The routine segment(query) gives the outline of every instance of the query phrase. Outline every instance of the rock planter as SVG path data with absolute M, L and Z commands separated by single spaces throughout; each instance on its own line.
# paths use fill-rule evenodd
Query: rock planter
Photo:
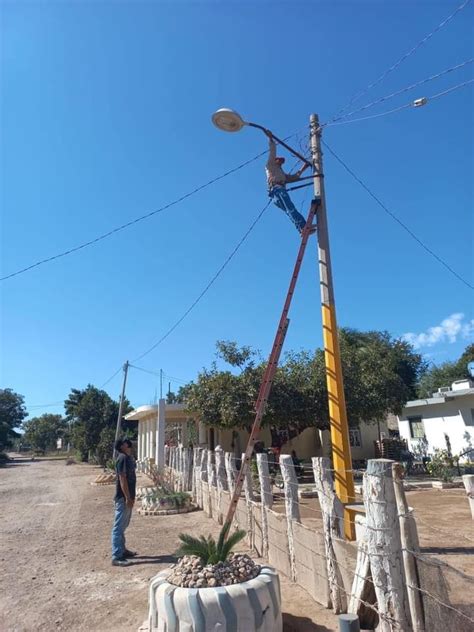
M 115 484 L 116 480 L 116 477 L 115 473 L 109 473 L 102 474 L 98 476 L 97 477 L 91 484 L 96 486 L 109 485 Z
M 192 588 L 179 587 L 167 581 L 175 569 L 168 569 L 155 576 L 151 581 L 149 591 L 149 612 L 148 625 L 144 625 L 141 630 L 151 632 L 213 632 L 219 630 L 223 632 L 282 632 L 281 602 L 279 580 L 275 570 L 268 566 L 262 566 L 259 575 L 248 581 L 220 587 Z

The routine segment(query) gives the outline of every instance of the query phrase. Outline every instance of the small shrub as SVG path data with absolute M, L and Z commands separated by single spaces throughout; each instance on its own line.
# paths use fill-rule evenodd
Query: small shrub
M 176 554 L 179 556 L 189 555 L 199 557 L 203 566 L 210 564 L 216 564 L 219 562 L 225 562 L 233 548 L 237 543 L 245 537 L 245 531 L 241 530 L 237 530 L 226 539 L 231 524 L 225 524 L 221 530 L 217 543 L 212 536 L 201 536 L 197 538 L 188 534 L 180 534 L 179 537 L 182 543 Z
M 451 455 L 447 449 L 435 449 L 431 461 L 427 464 L 427 468 L 430 475 L 444 482 L 450 482 L 454 479 L 456 464 L 459 457 Z

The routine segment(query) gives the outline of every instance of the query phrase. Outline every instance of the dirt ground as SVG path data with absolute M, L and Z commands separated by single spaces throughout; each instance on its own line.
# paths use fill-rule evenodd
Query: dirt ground
M 89 484 L 100 472 L 99 468 L 81 464 L 66 466 L 64 461 L 32 461 L 18 460 L 0 471 L 0 632 L 24 632 L 62 630 L 72 632 L 136 631 L 147 616 L 147 589 L 150 578 L 173 561 L 172 552 L 176 550 L 179 532 L 216 533 L 219 528 L 201 512 L 163 517 L 144 517 L 135 513 L 128 531 L 127 545 L 140 553 L 131 567 L 125 568 L 112 567 L 110 560 L 110 532 L 113 513 L 113 486 L 97 487 Z M 282 589 L 285 632 L 334 632 L 338 629 L 335 616 L 314 602 L 305 591 L 282 578 Z

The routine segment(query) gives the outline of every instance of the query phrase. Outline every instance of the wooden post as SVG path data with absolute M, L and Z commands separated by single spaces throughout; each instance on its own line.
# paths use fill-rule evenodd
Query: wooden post
M 335 614 L 347 612 L 347 599 L 343 587 L 342 576 L 338 565 L 332 539 L 344 539 L 344 507 L 335 493 L 331 471 L 330 459 L 326 457 L 312 457 L 312 464 L 315 483 L 322 514 L 323 527 L 330 598 Z
M 273 500 L 272 488 L 270 480 L 267 455 L 264 453 L 260 453 L 256 455 L 257 459 L 257 465 L 259 477 L 261 502 L 262 541 L 262 556 L 267 558 L 269 545 L 268 540 L 268 527 L 267 508 L 272 508 Z
M 284 484 L 285 504 L 287 523 L 287 527 L 289 554 L 291 571 L 291 579 L 296 583 L 296 565 L 294 541 L 293 526 L 293 521 L 301 522 L 298 495 L 298 483 L 294 465 L 291 455 L 280 455 L 280 466 Z
M 245 472 L 244 483 L 244 489 L 247 513 L 247 540 L 251 551 L 254 549 L 254 533 L 253 510 L 253 506 L 252 501 L 254 497 L 253 492 L 252 472 L 250 467 L 247 467 Z M 243 453 L 242 458 L 241 467 L 243 467 L 245 453 Z
M 474 521 L 474 475 L 470 474 L 468 475 L 463 475 L 462 478 L 470 506 L 472 518 Z
M 201 465 L 202 449 L 197 446 L 194 450 L 194 454 L 192 472 L 193 472 L 192 481 L 192 494 L 197 506 L 201 506 L 200 500 L 201 490 L 200 484 L 201 480 L 200 476 L 201 472 Z
M 400 531 L 392 474 L 392 460 L 384 459 L 368 460 L 367 470 L 364 476 L 363 485 L 366 514 L 367 543 L 371 569 L 380 617 L 378 631 L 383 632 L 393 632 L 397 631 L 411 632 L 411 627 L 405 581 Z
M 413 632 L 425 632 L 424 615 L 421 594 L 418 589 L 420 586 L 416 559 L 412 551 L 415 553 L 419 552 L 419 546 L 414 517 L 410 512 L 403 487 L 402 467 L 400 463 L 393 463 L 392 469 L 394 484 L 394 489 L 399 518 L 401 541 L 403 552 L 403 561 L 407 586 L 408 600 L 411 617 Z

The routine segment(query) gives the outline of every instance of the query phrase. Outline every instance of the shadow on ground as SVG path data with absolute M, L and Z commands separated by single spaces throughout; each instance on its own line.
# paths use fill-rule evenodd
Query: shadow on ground
M 283 613 L 283 632 L 331 632 L 331 629 L 323 625 L 319 625 L 308 618 L 303 616 L 297 616 L 286 613 Z
M 169 555 L 151 556 L 141 555 L 130 559 L 131 565 L 150 564 L 173 564 L 177 562 L 177 558 L 173 555 Z

